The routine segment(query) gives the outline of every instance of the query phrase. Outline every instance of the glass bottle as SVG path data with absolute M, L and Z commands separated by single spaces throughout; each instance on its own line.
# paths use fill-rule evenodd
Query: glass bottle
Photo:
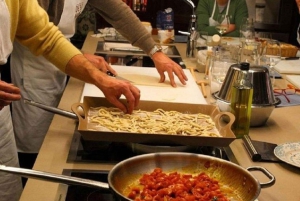
M 249 134 L 250 123 L 251 113 L 251 109 L 253 94 L 253 90 L 252 83 L 251 81 L 249 72 L 250 64 L 245 62 L 240 63 L 240 68 L 241 72 L 240 72 L 236 81 L 232 88 L 231 101 L 230 105 L 231 109 L 231 111 L 235 116 L 235 121 L 232 126 L 232 130 L 236 136 L 237 138 L 241 138 L 245 135 Z
M 255 42 L 255 32 L 254 23 L 252 18 L 247 18 L 244 20 L 244 24 L 240 27 L 241 40 L 242 44 L 243 42 L 248 43 Z
M 208 104 L 214 104 L 216 103 L 216 99 L 213 97 L 212 82 L 212 67 L 214 62 L 215 52 L 211 50 L 207 50 L 207 54 L 205 68 L 206 66 L 205 75 L 208 79 L 209 87 L 209 94 L 208 99 L 209 97 Z

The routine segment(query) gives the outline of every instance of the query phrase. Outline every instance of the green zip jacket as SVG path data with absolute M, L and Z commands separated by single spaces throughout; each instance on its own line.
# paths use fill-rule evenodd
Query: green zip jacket
M 215 0 L 200 0 L 198 3 L 196 10 L 197 20 L 197 30 L 200 31 L 206 31 L 210 35 L 218 34 L 217 29 L 216 31 L 215 26 L 209 26 L 209 18 L 212 16 Z M 244 19 L 248 17 L 248 10 L 247 5 L 245 0 L 231 0 L 229 9 L 228 13 L 231 25 L 235 23 L 236 27 L 234 31 L 227 34 L 224 34 L 225 36 L 238 37 L 240 36 L 240 27 L 242 24 Z M 215 12 L 213 18 L 215 20 L 217 20 L 218 13 L 220 13 L 218 5 L 216 5 Z M 228 5 L 227 4 L 221 13 L 226 14 L 227 7 Z

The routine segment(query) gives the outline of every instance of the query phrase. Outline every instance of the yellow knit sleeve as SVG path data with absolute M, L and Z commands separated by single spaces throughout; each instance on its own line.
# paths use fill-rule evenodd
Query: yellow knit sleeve
M 26 0 L 19 0 L 19 16 L 12 16 L 18 18 L 18 22 L 16 25 L 16 31 L 15 38 L 30 49 L 35 55 L 42 55 L 51 62 L 64 72 L 65 72 L 65 68 L 70 59 L 76 55 L 81 54 L 81 52 L 67 40 L 54 24 L 50 22 L 47 14 L 39 5 L 37 1 L 33 0 L 30 1 Z

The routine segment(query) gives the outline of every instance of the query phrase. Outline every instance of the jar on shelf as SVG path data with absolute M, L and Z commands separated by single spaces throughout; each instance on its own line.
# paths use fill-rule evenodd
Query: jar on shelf
M 255 6 L 255 21 L 258 22 L 263 22 L 264 16 L 265 7 L 265 3 L 256 3 Z

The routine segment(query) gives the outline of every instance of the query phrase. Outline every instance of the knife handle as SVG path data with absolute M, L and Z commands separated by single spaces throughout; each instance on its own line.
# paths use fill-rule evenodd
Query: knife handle
M 299 60 L 299 57 L 286 57 L 285 60 Z
M 125 64 L 127 66 L 131 66 L 137 62 L 138 60 L 138 58 L 131 58 L 130 61 Z
M 115 77 L 115 76 L 111 71 L 107 70 L 106 73 L 106 74 L 110 76 Z

